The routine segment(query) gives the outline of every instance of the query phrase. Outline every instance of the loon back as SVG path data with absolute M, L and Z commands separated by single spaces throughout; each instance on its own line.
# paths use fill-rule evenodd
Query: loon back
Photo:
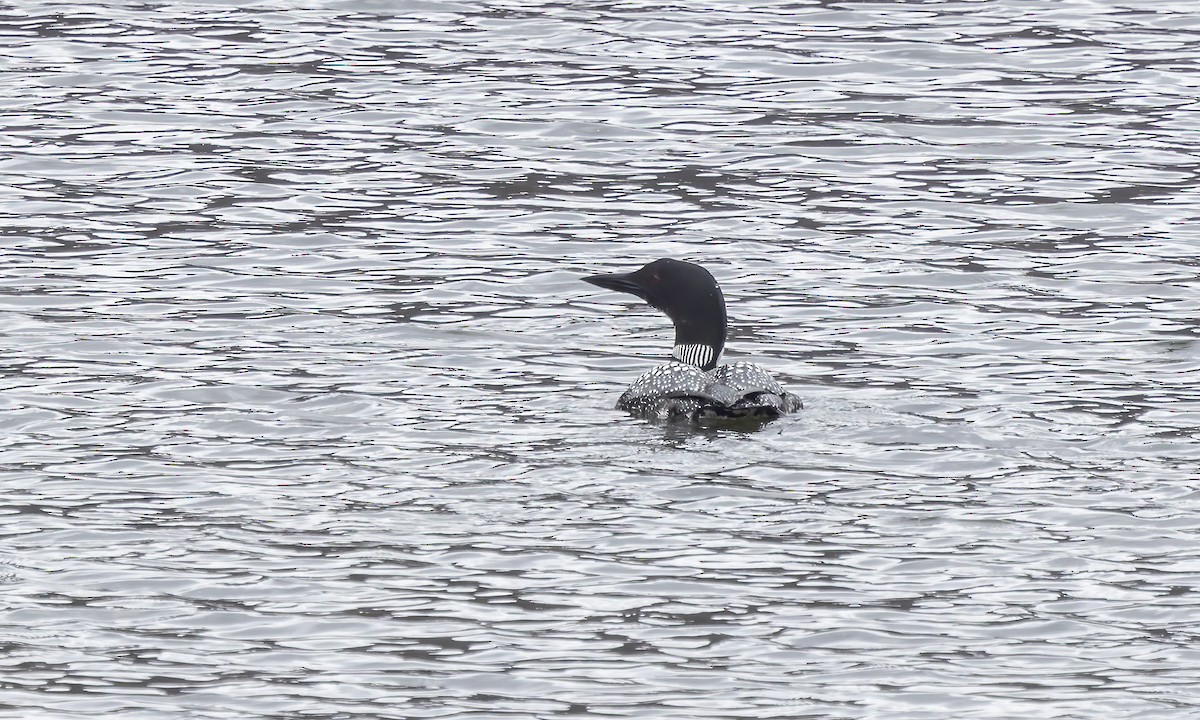
M 731 420 L 746 419 L 769 420 L 800 409 L 803 405 L 798 397 L 785 391 L 761 366 L 745 362 L 736 362 L 706 372 L 693 365 L 674 363 L 659 366 L 639 377 L 619 398 L 616 407 L 640 418 L 668 420 Z

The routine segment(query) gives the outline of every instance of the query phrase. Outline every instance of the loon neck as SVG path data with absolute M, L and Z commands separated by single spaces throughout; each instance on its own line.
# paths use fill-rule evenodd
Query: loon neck
M 683 309 L 675 308 L 668 311 L 675 328 L 675 337 L 672 355 L 677 361 L 697 366 L 706 371 L 714 369 L 724 348 L 727 329 L 727 318 L 722 294 L 714 282 L 710 293 L 693 299 L 693 304 Z

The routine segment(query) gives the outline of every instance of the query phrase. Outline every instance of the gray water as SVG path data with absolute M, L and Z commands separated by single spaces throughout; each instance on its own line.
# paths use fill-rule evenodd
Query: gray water
M 473 3 L 395 2 L 59 3 L 38 0 L 0 7 L 0 209 L 4 213 L 0 281 L 0 710 L 5 717 L 202 718 L 1195 718 L 1200 712 L 1200 192 L 1200 11 L 1186 3 L 987 0 L 908 3 Z M 732 316 L 728 359 L 756 358 L 806 401 L 806 411 L 752 432 L 645 424 L 611 409 L 623 386 L 668 355 L 668 321 L 635 300 L 579 282 L 586 273 L 627 271 L 663 255 L 700 261 L 722 281 Z

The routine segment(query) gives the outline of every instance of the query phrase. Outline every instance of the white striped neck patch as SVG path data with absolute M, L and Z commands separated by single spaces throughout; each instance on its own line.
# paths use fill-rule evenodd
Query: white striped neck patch
M 711 363 L 715 360 L 714 353 L 714 349 L 710 346 L 702 344 L 684 344 L 682 345 L 675 345 L 672 352 L 672 357 L 679 362 L 688 364 L 703 368 Z

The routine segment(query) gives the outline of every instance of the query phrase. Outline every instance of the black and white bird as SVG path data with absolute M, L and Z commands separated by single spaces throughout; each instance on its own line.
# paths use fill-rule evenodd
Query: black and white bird
M 740 362 L 718 366 L 717 362 L 724 348 L 727 330 L 727 316 L 723 295 L 714 277 L 700 265 L 672 259 L 658 259 L 629 274 L 603 274 L 586 277 L 585 281 L 603 288 L 633 294 L 667 315 L 674 323 L 675 339 L 671 363 L 656 367 L 638 378 L 619 398 L 616 407 L 642 418 L 697 421 L 727 419 L 769 420 L 802 408 L 801 400 L 781 387 L 766 370 L 752 363 Z

